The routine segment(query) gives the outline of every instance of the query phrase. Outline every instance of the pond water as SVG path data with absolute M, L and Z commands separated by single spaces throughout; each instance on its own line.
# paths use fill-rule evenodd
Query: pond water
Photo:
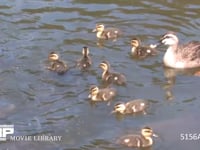
M 63 139 L 59 142 L 30 142 L 20 141 L 16 142 L 10 141 L 0 143 L 0 150 L 33 150 L 37 149 L 48 150 L 114 150 L 129 149 L 115 144 L 116 138 L 127 133 L 133 133 L 146 125 L 151 126 L 159 136 L 156 140 L 151 150 L 189 150 L 199 150 L 200 144 L 198 140 L 187 141 L 179 139 L 182 133 L 200 133 L 199 120 L 200 96 L 199 91 L 200 77 L 190 75 L 190 72 L 178 73 L 174 70 L 164 68 L 162 61 L 164 51 L 160 50 L 160 55 L 142 60 L 134 60 L 129 56 L 130 48 L 130 41 L 133 36 L 137 36 L 146 44 L 154 43 L 167 31 L 175 31 L 182 43 L 194 40 L 199 40 L 200 30 L 200 0 L 187 1 L 161 0 L 150 1 L 146 0 L 137 1 L 123 0 L 108 0 L 104 1 L 94 0 L 16 0 L 0 0 L 0 31 L 1 35 L 0 44 L 0 83 L 1 87 L 0 102 L 0 124 L 15 124 L 15 135 L 60 135 Z M 90 84 L 100 85 L 101 70 L 98 66 L 102 60 L 109 60 L 113 69 L 126 75 L 128 82 L 126 86 L 117 86 L 118 96 L 109 106 L 105 103 L 91 104 L 87 98 Z M 82 72 L 75 68 L 61 76 L 46 69 L 46 63 L 49 52 L 54 51 L 58 52 L 65 61 L 71 66 L 81 57 L 82 46 L 88 46 L 93 60 L 93 64 L 90 72 Z M 151 105 L 146 115 L 141 115 L 121 117 L 110 114 L 115 103 L 121 101 L 127 101 L 138 98 L 150 99 Z M 99 21 L 107 26 L 113 26 L 121 29 L 125 34 L 115 42 L 107 40 L 102 47 L 98 46 L 96 37 L 92 30 Z

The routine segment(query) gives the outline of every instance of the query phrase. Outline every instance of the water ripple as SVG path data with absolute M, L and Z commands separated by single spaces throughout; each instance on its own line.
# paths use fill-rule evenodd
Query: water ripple
M 30 1 L 20 0 L 14 2 L 11 0 L 2 0 L 0 7 L 0 25 L 1 37 L 0 42 L 1 46 L 0 53 L 0 76 L 1 90 L 0 99 L 6 100 L 6 104 L 11 104 L 12 108 L 10 114 L 10 107 L 6 110 L 2 109 L 1 114 L 6 114 L 1 121 L 5 123 L 12 123 L 16 125 L 16 133 L 22 135 L 30 135 L 46 133 L 55 133 L 63 136 L 64 140 L 57 146 L 61 149 L 100 149 L 104 150 L 115 149 L 122 149 L 117 146 L 112 144 L 112 139 L 129 127 L 132 128 L 145 125 L 149 122 L 156 122 L 163 119 L 174 118 L 178 115 L 189 112 L 193 114 L 195 112 L 199 113 L 199 94 L 198 90 L 199 84 L 199 79 L 190 76 L 185 78 L 184 74 L 173 73 L 174 76 L 169 78 L 162 64 L 163 50 L 158 56 L 139 61 L 132 59 L 129 55 L 131 47 L 130 40 L 133 36 L 138 36 L 144 44 L 149 44 L 156 41 L 167 31 L 176 31 L 182 43 L 192 40 L 199 40 L 199 27 L 200 23 L 199 14 L 200 5 L 198 0 L 189 1 L 185 0 L 180 2 L 172 0 L 157 0 L 153 1 L 144 0 L 140 1 L 118 0 L 96 1 L 80 0 L 43 0 L 39 1 L 31 0 Z M 126 87 L 117 87 L 118 95 L 115 101 L 128 100 L 136 98 L 144 98 L 153 100 L 152 106 L 154 109 L 151 115 L 136 117 L 126 117 L 122 120 L 117 120 L 110 112 L 113 108 L 114 102 L 109 106 L 103 103 L 91 106 L 87 97 L 89 88 L 91 84 L 101 85 L 101 70 L 98 66 L 102 60 L 109 60 L 113 70 L 124 73 L 127 77 L 128 83 Z M 63 60 L 67 62 L 69 66 L 74 66 L 76 60 L 82 56 L 81 51 L 83 46 L 89 46 L 93 64 L 90 71 L 86 72 L 82 72 L 77 68 L 72 68 L 64 76 L 59 76 L 55 73 L 47 70 L 47 59 L 49 52 L 54 51 L 58 52 Z M 123 36 L 115 42 L 111 41 L 107 41 L 99 45 L 95 35 L 92 30 L 99 21 L 107 26 L 120 28 L 123 32 Z M 166 98 L 168 94 L 175 99 L 170 101 Z M 168 133 L 164 130 L 160 131 L 163 136 Z M 154 149 L 161 149 L 156 144 Z M 170 147 L 170 143 L 167 143 L 168 147 Z M 173 77 L 177 74 L 177 78 Z

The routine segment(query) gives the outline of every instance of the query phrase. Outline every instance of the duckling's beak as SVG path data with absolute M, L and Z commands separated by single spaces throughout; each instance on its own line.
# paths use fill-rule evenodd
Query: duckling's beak
M 155 137 L 160 137 L 158 135 L 154 133 L 152 136 Z
M 100 62 L 99 67 L 102 68 L 103 66 L 102 62 L 101 64 Z
M 117 112 L 114 110 L 110 112 L 112 113 L 110 114 L 113 114 Z
M 92 32 L 96 32 L 97 31 L 96 28 L 92 30 Z

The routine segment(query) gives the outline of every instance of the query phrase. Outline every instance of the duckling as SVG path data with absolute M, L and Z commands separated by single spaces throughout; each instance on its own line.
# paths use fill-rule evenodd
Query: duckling
M 133 38 L 131 41 L 131 46 L 132 46 L 131 50 L 131 54 L 133 57 L 140 58 L 145 58 L 149 56 L 153 56 L 158 54 L 156 53 L 158 53 L 156 49 L 149 46 L 142 46 L 141 43 L 140 39 L 136 38 Z
M 78 68 L 82 69 L 80 70 L 85 70 L 89 68 L 91 66 L 92 62 L 92 61 L 89 55 L 89 48 L 85 46 L 84 46 L 82 50 L 82 57 L 77 63 Z
M 113 99 L 116 95 L 117 91 L 116 93 L 116 89 L 108 87 L 109 88 L 104 88 L 100 89 L 100 88 L 96 86 L 92 86 L 90 89 L 90 90 L 89 94 L 90 93 L 88 97 L 89 98 L 93 101 L 109 101 Z
M 110 83 L 108 84 L 113 83 L 119 85 L 125 85 L 126 83 L 126 78 L 123 74 L 119 73 L 113 72 L 110 71 L 110 65 L 108 61 L 102 61 L 99 66 L 103 71 L 102 76 L 102 81 L 106 83 Z
M 119 103 L 115 104 L 114 109 L 112 112 L 113 113 L 128 114 L 133 114 L 141 112 L 144 112 L 145 114 L 145 110 L 148 106 L 148 102 L 146 100 L 140 99 L 135 99 L 137 100 L 133 100 L 126 103 Z
M 193 68 L 200 67 L 200 41 L 192 41 L 183 45 L 179 45 L 179 40 L 175 33 L 173 32 L 169 32 L 165 34 L 160 38 L 159 44 L 151 45 L 151 47 L 156 47 L 162 44 L 168 46 L 166 53 L 164 55 L 163 59 L 164 65 L 168 67 L 180 69 Z
M 123 136 L 117 140 L 117 144 L 121 144 L 129 147 L 136 147 L 140 148 L 143 147 L 143 148 L 152 146 L 153 145 L 153 141 L 152 136 L 157 137 L 159 137 L 155 134 L 154 134 L 153 130 L 149 127 L 145 127 L 141 129 L 141 131 L 140 135 L 138 134 L 132 134 Z
M 48 58 L 51 63 L 50 67 L 48 67 L 49 70 L 54 71 L 61 75 L 65 73 L 68 69 L 68 67 L 66 63 L 61 60 L 59 60 L 59 55 L 57 53 L 53 52 L 51 52 L 48 57 Z
M 106 40 L 111 39 L 117 39 L 122 33 L 118 28 L 114 28 L 108 27 L 110 28 L 105 28 L 104 24 L 96 24 L 96 28 L 92 30 L 94 31 L 92 32 L 97 32 L 96 35 L 98 39 L 102 39 Z

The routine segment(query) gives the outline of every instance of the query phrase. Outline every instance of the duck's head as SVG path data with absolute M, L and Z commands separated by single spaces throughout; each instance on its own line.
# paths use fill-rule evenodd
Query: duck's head
M 160 43 L 166 45 L 170 46 L 178 44 L 179 41 L 178 38 L 174 32 L 169 32 L 165 34 L 160 38 Z
M 141 42 L 140 41 L 138 38 L 133 38 L 131 41 L 131 46 L 136 48 L 139 47 Z
M 99 66 L 103 71 L 108 71 L 110 69 L 110 65 L 108 61 L 102 61 Z
M 51 52 L 48 57 L 49 60 L 54 61 L 58 60 L 59 59 L 59 55 L 57 53 L 53 52 Z
M 167 33 L 162 36 L 159 41 L 155 44 L 151 44 L 150 46 L 151 48 L 155 48 L 163 44 L 164 45 L 173 46 L 178 44 L 179 40 L 175 33 L 170 31 L 170 32 Z
M 103 32 L 105 27 L 104 24 L 96 24 L 95 30 L 94 28 L 92 32 Z
M 113 109 L 112 113 L 120 112 L 118 113 L 123 113 L 126 108 L 125 103 L 117 103 L 116 105 L 115 103 L 114 110 Z
M 84 46 L 82 50 L 82 55 L 86 57 L 89 55 L 89 48 L 85 46 Z
M 141 130 L 141 135 L 145 137 L 146 138 L 154 136 L 154 137 L 158 137 L 158 135 L 157 135 L 153 132 L 152 128 L 146 126 L 147 127 L 143 127 Z

